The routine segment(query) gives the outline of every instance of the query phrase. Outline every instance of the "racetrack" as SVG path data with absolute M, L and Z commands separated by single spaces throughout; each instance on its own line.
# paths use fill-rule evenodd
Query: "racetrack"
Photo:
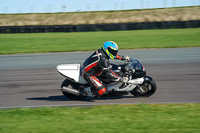
M 108 104 L 124 104 L 147 103 L 200 103 L 200 90 L 199 86 L 200 72 L 200 47 L 196 48 L 184 48 L 162 49 L 151 49 L 129 50 L 121 50 L 119 54 L 132 56 L 138 59 L 145 67 L 148 75 L 153 77 L 157 84 L 157 92 L 152 96 L 148 98 L 135 98 L 131 95 L 121 96 L 123 97 L 101 98 L 88 98 L 83 101 L 72 101 L 64 97 L 59 89 L 60 85 L 64 79 L 55 69 L 58 64 L 77 63 L 82 64 L 86 57 L 87 57 L 93 52 L 79 52 L 57 53 L 36 54 L 14 55 L 0 55 L 0 63 L 0 108 L 21 107 L 50 106 L 84 106 Z

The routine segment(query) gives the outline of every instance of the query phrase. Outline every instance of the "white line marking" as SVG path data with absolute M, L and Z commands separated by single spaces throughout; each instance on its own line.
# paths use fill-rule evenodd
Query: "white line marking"
M 140 102 L 136 103 L 104 103 L 88 104 L 71 104 L 55 105 L 43 105 L 27 106 L 12 106 L 4 107 L 0 107 L 0 109 L 5 109 L 20 108 L 31 108 L 46 107 L 90 107 L 98 105 L 121 105 L 125 104 L 123 105 L 134 104 L 132 105 L 139 104 L 182 104 L 189 103 L 187 102 Z M 190 103 L 200 103 L 199 101 L 192 101 L 194 102 L 188 102 Z

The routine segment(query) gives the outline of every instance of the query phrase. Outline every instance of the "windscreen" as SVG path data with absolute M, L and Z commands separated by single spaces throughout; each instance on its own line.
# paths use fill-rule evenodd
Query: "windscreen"
M 143 69 L 143 67 L 141 63 L 136 59 L 131 57 L 129 64 L 130 63 L 129 65 L 131 66 L 129 66 L 131 69 L 140 70 L 142 71 Z

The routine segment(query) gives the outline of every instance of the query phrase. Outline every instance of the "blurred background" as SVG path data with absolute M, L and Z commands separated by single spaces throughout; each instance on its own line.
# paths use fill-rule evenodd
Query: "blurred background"
M 74 1 L 68 0 L 38 0 L 31 1 L 29 0 L 1 0 L 0 5 L 0 14 L 7 14 L 18 13 L 16 14 L 25 13 L 46 13 L 67 12 L 72 12 L 93 11 L 98 11 L 119 10 L 142 9 L 159 8 L 180 7 L 187 6 L 199 6 L 200 4 L 200 0 L 108 0 L 78 0 L 72 0 Z
M 108 0 L 72 0 L 74 1 L 66 0 L 42 0 L 44 1 L 38 0 L 31 1 L 23 0 L 14 1 L 12 0 L 1 0 L 0 5 L 0 33 L 7 33 L 52 32 L 62 32 L 85 31 L 95 31 L 116 30 L 120 30 L 149 29 L 153 29 L 157 28 L 159 29 L 166 28 L 191 28 L 200 27 L 200 0 Z M 8 26 L 42 26 L 44 27 L 22 27 L 21 29 L 17 29 L 13 27 L 5 27 Z M 112 24 L 110 29 L 110 25 L 94 25 L 89 27 L 87 26 L 76 26 L 85 24 Z M 144 22 L 165 22 L 163 23 L 153 23 L 149 24 L 135 25 L 135 23 L 142 23 Z M 134 25 L 122 25 L 120 23 L 134 23 Z M 49 25 L 63 25 L 58 27 L 49 27 Z M 121 25 L 113 26 L 113 24 L 119 24 Z M 75 26 L 65 26 L 67 25 L 77 25 Z

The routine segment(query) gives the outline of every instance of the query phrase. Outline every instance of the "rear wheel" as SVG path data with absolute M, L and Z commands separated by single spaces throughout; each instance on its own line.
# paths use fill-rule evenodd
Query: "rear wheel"
M 131 94 L 137 97 L 139 96 L 148 97 L 154 94 L 157 88 L 156 84 L 154 80 L 150 80 L 152 81 L 146 81 L 142 84 L 140 85 L 136 88 L 130 92 Z
M 67 92 L 61 90 L 63 94 L 63 95 L 72 100 L 82 100 L 86 98 L 88 96 L 81 96 L 83 95 L 78 96 Z M 65 87 L 73 89 L 78 89 L 78 86 L 77 85 L 73 85 L 72 82 L 66 79 L 65 82 L 64 80 L 61 86 L 61 88 Z

